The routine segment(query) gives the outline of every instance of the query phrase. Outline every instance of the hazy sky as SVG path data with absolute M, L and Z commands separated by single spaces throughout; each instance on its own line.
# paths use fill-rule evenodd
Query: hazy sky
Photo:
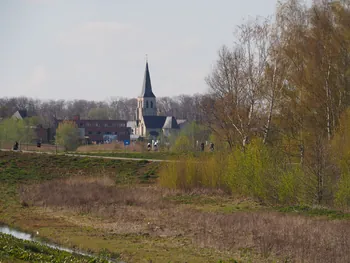
M 0 97 L 19 96 L 23 95 L 43 99 L 83 99 L 102 100 L 115 96 L 137 97 L 141 91 L 145 64 L 145 54 L 148 54 L 153 90 L 157 97 L 206 92 L 207 88 L 204 80 L 217 56 L 217 50 L 224 44 L 230 45 L 233 40 L 233 32 L 235 27 L 251 17 L 273 15 L 277 0 L 103 0 L 0 0 Z

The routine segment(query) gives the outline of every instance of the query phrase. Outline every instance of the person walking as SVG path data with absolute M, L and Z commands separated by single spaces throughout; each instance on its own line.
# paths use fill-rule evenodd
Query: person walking
M 214 150 L 214 143 L 211 142 L 210 145 L 210 151 L 213 152 Z
M 18 146 L 19 146 L 18 142 L 16 141 L 13 147 L 13 150 L 18 150 Z

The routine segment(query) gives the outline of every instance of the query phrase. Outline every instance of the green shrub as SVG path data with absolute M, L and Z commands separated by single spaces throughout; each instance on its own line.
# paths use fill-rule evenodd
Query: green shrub
M 180 135 L 176 140 L 174 145 L 172 149 L 173 151 L 181 153 L 190 151 L 192 148 L 192 146 L 188 137 L 183 135 Z
M 277 186 L 278 192 L 278 199 L 280 203 L 289 205 L 302 203 L 305 201 L 304 196 L 304 183 L 303 185 L 304 174 L 298 165 L 294 167 L 292 167 L 286 171 L 282 171 L 279 177 Z
M 238 196 L 252 197 L 262 202 L 286 204 L 290 205 L 297 204 L 304 201 L 305 193 L 304 184 L 305 176 L 298 165 L 286 165 L 286 159 L 282 153 L 271 149 L 259 140 L 253 140 L 244 150 L 237 148 L 230 152 L 216 152 L 195 157 L 182 158 L 176 162 L 163 165 L 160 172 L 160 185 L 170 188 L 188 190 L 199 187 L 215 189 L 220 189 Z
M 335 204 L 339 207 L 345 207 L 350 205 L 350 175 L 349 166 L 348 162 L 344 161 L 342 162 L 341 163 L 341 175 L 340 179 L 338 183 L 338 188 L 335 194 Z

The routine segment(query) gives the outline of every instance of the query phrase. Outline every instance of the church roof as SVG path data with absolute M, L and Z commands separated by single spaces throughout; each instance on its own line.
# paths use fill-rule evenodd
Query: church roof
M 144 121 L 146 128 L 151 129 L 159 129 L 163 128 L 166 118 L 166 116 L 143 116 Z
M 155 96 L 152 91 L 152 88 L 150 75 L 149 71 L 148 62 L 146 62 L 146 67 L 145 72 L 143 85 L 141 95 L 141 97 L 155 98 Z
M 146 128 L 151 129 L 178 129 L 180 128 L 174 116 L 143 116 L 144 121 Z
M 166 129 L 179 129 L 179 126 L 175 118 L 176 117 L 171 116 L 167 116 L 169 117 L 166 117 L 165 124 L 164 122 L 163 128 Z
M 16 118 L 19 119 L 24 119 L 28 117 L 32 117 L 36 115 L 34 114 L 28 114 L 28 111 L 25 109 L 20 109 L 22 110 L 18 110 L 11 116 Z
M 28 113 L 27 110 L 18 110 L 19 115 L 24 119 L 24 118 L 28 117 Z

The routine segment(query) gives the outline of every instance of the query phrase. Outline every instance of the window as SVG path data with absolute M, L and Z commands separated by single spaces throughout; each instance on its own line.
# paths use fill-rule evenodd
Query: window
M 96 127 L 100 127 L 100 123 L 98 122 L 96 122 Z
M 84 123 L 79 123 L 80 128 L 81 127 L 84 127 Z
M 153 107 L 153 102 L 151 100 L 150 105 L 152 109 Z
M 150 107 L 149 106 L 148 101 L 146 101 L 146 108 Z
M 113 133 L 116 135 L 119 133 L 115 132 Z
M 91 135 L 92 135 L 92 131 L 89 131 L 88 134 Z
M 90 121 L 89 123 L 88 121 L 86 124 L 87 127 L 90 127 L 91 125 Z
M 101 133 L 101 131 L 98 131 L 97 134 L 100 135 Z
M 112 133 L 110 132 L 105 132 L 106 135 L 110 135 Z

